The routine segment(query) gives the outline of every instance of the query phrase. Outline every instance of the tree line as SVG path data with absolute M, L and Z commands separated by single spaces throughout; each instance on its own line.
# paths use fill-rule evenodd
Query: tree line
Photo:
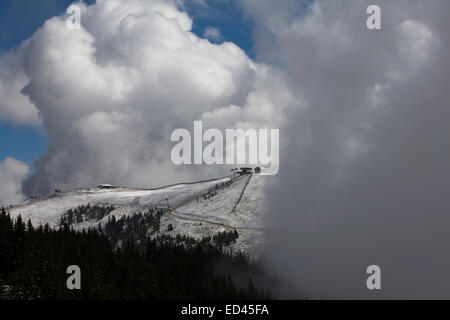
M 276 284 L 275 280 L 265 274 L 260 265 L 251 261 L 243 254 L 227 254 L 209 241 L 200 241 L 190 238 L 180 242 L 180 238 L 166 235 L 152 238 L 146 237 L 139 241 L 125 240 L 121 246 L 114 246 L 109 240 L 106 234 L 97 230 L 74 231 L 67 223 L 57 230 L 46 225 L 35 227 L 29 220 L 26 224 L 20 216 L 14 221 L 3 208 L 0 215 L 0 299 L 237 299 L 270 299 L 269 291 L 258 288 L 254 280 L 261 280 L 266 284 Z M 66 270 L 68 266 L 75 264 L 81 268 L 82 290 L 68 290 L 66 286 L 67 275 Z
M 82 205 L 74 209 L 69 209 L 66 213 L 61 216 L 60 221 L 60 227 L 64 226 L 64 224 L 72 225 L 74 223 L 80 223 L 85 221 L 100 220 L 106 216 L 114 210 L 115 210 L 115 207 L 111 205 L 95 205 L 91 206 L 89 202 L 87 205 Z

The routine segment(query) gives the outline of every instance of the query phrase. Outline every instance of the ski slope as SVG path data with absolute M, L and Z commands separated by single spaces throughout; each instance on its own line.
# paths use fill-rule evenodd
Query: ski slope
M 236 181 L 229 187 L 219 191 L 216 196 L 206 199 L 195 199 L 171 211 L 173 213 L 164 216 L 161 222 L 161 230 L 167 230 L 166 226 L 172 223 L 173 231 L 164 231 L 165 234 L 186 234 L 192 237 L 200 239 L 204 236 L 211 236 L 219 232 L 237 230 L 239 235 L 236 243 L 231 245 L 228 249 L 232 251 L 239 251 L 248 253 L 251 256 L 258 256 L 265 232 L 263 222 L 263 190 L 266 176 L 252 175 L 248 175 Z M 236 204 L 234 212 L 231 211 Z M 237 200 L 241 201 L 236 205 Z
M 114 205 L 116 209 L 100 220 L 74 223 L 73 228 L 78 230 L 96 227 L 100 223 L 105 224 L 111 216 L 120 217 L 147 211 L 151 207 L 167 207 L 167 201 L 170 209 L 161 217 L 160 234 L 165 234 L 174 236 L 178 234 L 193 237 L 199 239 L 213 235 L 219 232 L 238 230 L 239 237 L 236 242 L 224 249 L 245 252 L 252 256 L 257 255 L 264 235 L 264 230 L 262 222 L 262 199 L 265 176 L 253 175 L 245 175 L 235 179 L 228 177 L 192 183 L 184 183 L 150 190 L 126 188 L 105 189 L 91 188 L 53 194 L 49 197 L 44 199 L 32 199 L 9 209 L 11 217 L 16 218 L 20 215 L 26 221 L 30 220 L 35 225 L 49 224 L 53 228 L 58 228 L 61 216 L 69 210 L 87 204 L 96 205 Z M 223 187 L 216 189 L 216 185 L 227 184 Z M 170 224 L 174 228 L 168 232 Z M 210 193 L 208 197 L 203 196 Z

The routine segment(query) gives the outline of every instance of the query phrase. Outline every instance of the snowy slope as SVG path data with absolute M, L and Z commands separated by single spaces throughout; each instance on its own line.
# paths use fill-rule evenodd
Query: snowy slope
M 186 234 L 196 238 L 200 239 L 204 236 L 211 236 L 219 232 L 237 230 L 239 235 L 236 244 L 231 245 L 229 249 L 235 251 L 240 251 L 245 252 L 252 256 L 257 256 L 260 248 L 264 234 L 264 228 L 262 220 L 262 199 L 265 176 L 252 175 L 246 176 L 235 182 L 230 187 L 218 191 L 217 195 L 208 199 L 199 199 L 198 203 L 196 199 L 173 210 L 172 213 L 164 216 L 161 222 L 162 226 L 161 230 L 167 230 L 166 225 L 172 224 L 173 230 L 165 234 Z M 238 200 L 240 200 L 233 212 L 233 208 Z
M 55 194 L 45 199 L 30 200 L 9 210 L 12 217 L 17 218 L 20 214 L 26 222 L 29 218 L 34 225 L 42 225 L 47 223 L 52 227 L 57 228 L 61 217 L 70 209 L 74 209 L 82 205 L 91 204 L 101 205 L 105 204 L 114 205 L 116 209 L 102 219 L 95 221 L 86 221 L 72 225 L 76 230 L 97 226 L 99 222 L 104 225 L 113 214 L 117 219 L 123 216 L 129 216 L 156 206 L 161 207 L 167 207 L 167 198 L 171 209 L 162 216 L 160 233 L 174 236 L 178 234 L 193 237 L 199 239 L 216 234 L 220 232 L 237 230 L 239 235 L 236 243 L 229 246 L 230 250 L 244 251 L 252 255 L 256 254 L 264 234 L 261 214 L 262 192 L 265 177 L 257 175 L 247 175 L 234 179 L 229 177 L 189 184 L 181 184 L 149 190 L 125 188 L 107 189 L 92 188 L 60 193 Z M 169 231 L 168 225 L 172 225 L 173 230 Z

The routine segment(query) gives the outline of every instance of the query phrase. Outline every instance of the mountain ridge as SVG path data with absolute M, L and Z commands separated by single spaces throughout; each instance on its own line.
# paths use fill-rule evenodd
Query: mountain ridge
M 76 230 L 99 228 L 106 225 L 114 216 L 114 221 L 159 209 L 162 213 L 158 223 L 158 233 L 149 227 L 145 236 L 152 237 L 164 235 L 176 235 L 193 237 L 200 240 L 222 233 L 236 231 L 239 235 L 235 242 L 226 246 L 225 250 L 247 253 L 251 256 L 258 256 L 264 236 L 264 228 L 262 214 L 263 189 L 265 182 L 265 176 L 250 174 L 236 177 L 229 176 L 192 182 L 175 184 L 152 189 L 141 189 L 125 187 L 99 188 L 87 188 L 55 193 L 46 198 L 40 199 L 30 199 L 21 204 L 8 209 L 12 218 L 16 218 L 20 215 L 25 222 L 29 220 L 35 225 L 42 225 L 47 224 L 52 228 L 59 228 L 68 212 L 87 205 L 100 207 L 111 206 L 110 211 L 91 219 L 81 217 L 80 212 L 77 221 L 71 221 L 71 227 Z

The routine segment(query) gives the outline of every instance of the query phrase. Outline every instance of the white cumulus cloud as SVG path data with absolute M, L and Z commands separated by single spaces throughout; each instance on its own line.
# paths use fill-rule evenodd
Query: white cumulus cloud
M 21 186 L 23 181 L 29 173 L 29 167 L 24 163 L 15 159 L 11 158 L 5 158 L 0 164 L 0 206 L 7 206 L 16 204 L 24 200 L 25 198 L 21 190 L 22 190 Z
M 281 72 L 271 73 L 269 67 L 254 62 L 235 44 L 228 42 L 217 45 L 191 32 L 192 22 L 189 16 L 178 7 L 176 1 L 145 0 L 100 0 L 94 5 L 87 6 L 81 3 L 82 25 L 81 30 L 69 30 L 66 26 L 65 16 L 55 17 L 46 21 L 23 46 L 20 53 L 10 52 L 10 59 L 17 61 L 13 70 L 19 84 L 8 89 L 12 95 L 22 98 L 17 103 L 23 109 L 29 108 L 38 112 L 49 141 L 48 152 L 36 162 L 36 172 L 23 184 L 26 194 L 43 194 L 55 188 L 69 188 L 106 183 L 137 186 L 154 186 L 177 181 L 227 173 L 225 168 L 204 169 L 195 173 L 196 167 L 174 167 L 170 158 L 172 143 L 170 139 L 172 131 L 178 128 L 192 128 L 194 120 L 204 119 L 204 128 L 212 125 L 234 127 L 241 123 L 279 127 L 290 98 L 287 92 L 275 90 L 285 81 Z M 10 77 L 2 76 L 0 82 L 4 86 L 10 81 Z M 227 114 L 223 122 L 219 117 L 202 115 L 218 115 Z M 231 108 L 235 109 L 232 114 L 223 111 Z
M 37 108 L 29 100 L 29 99 L 22 91 L 27 84 L 29 80 L 24 71 L 23 61 L 26 48 L 28 44 L 26 42 L 15 51 L 0 55 L 0 119 L 9 122 L 22 125 L 40 126 L 40 121 Z

